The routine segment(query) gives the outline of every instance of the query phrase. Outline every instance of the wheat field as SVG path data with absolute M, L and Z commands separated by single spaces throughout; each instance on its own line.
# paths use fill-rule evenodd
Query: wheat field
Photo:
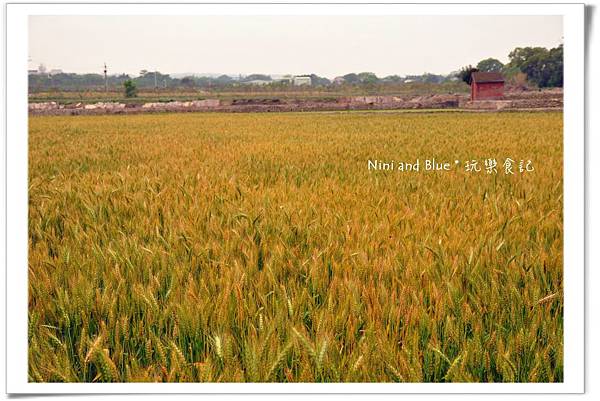
M 29 117 L 29 380 L 33 382 L 554 382 L 563 381 L 562 113 L 444 113 L 179 114 L 110 116 Z M 430 157 L 461 163 L 451 171 L 427 172 L 368 171 L 368 159 L 413 161 Z M 498 173 L 466 172 L 464 161 L 498 158 Z M 506 175 L 501 163 L 507 158 L 532 161 L 536 171 Z

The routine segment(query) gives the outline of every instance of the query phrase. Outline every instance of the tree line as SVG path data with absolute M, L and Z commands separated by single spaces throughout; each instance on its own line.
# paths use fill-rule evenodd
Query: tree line
M 137 89 L 163 89 L 167 88 L 176 89 L 229 89 L 247 85 L 260 81 L 267 87 L 276 88 L 285 88 L 293 85 L 290 79 L 275 79 L 265 74 L 252 74 L 242 77 L 234 77 L 227 75 L 222 75 L 217 77 L 199 76 L 188 76 L 180 78 L 175 78 L 159 72 L 146 72 L 136 78 L 126 74 L 108 76 L 106 85 L 111 89 L 123 88 L 124 83 L 130 81 Z M 348 73 L 333 80 L 314 74 L 305 74 L 311 78 L 311 87 L 326 87 L 336 85 L 351 85 L 355 86 L 366 85 L 408 83 L 412 82 L 435 83 L 441 83 L 456 80 L 455 74 L 441 75 L 426 73 L 419 75 L 410 75 L 404 76 L 392 75 L 381 78 L 371 72 L 363 72 L 359 73 Z M 30 73 L 29 78 L 29 88 L 30 92 L 57 90 L 73 91 L 103 89 L 105 84 L 103 74 L 80 74 L 70 73 L 48 74 Z
M 378 85 L 410 83 L 414 82 L 421 83 L 441 84 L 446 82 L 463 81 L 470 85 L 471 74 L 475 71 L 501 72 L 509 82 L 519 85 L 528 83 L 540 87 L 563 87 L 563 44 L 550 50 L 542 47 L 518 47 L 508 54 L 509 61 L 506 65 L 494 58 L 483 59 L 474 67 L 469 65 L 446 75 L 426 73 L 406 76 L 392 75 L 381 77 L 372 72 L 348 73 L 333 80 L 313 74 L 308 74 L 311 78 L 311 86 L 326 87 L 336 85 L 343 85 L 372 87 Z M 126 82 L 130 92 L 140 89 L 219 89 L 223 90 L 237 88 L 259 81 L 268 88 L 283 89 L 293 84 L 290 80 L 274 79 L 269 75 L 259 73 L 235 77 L 224 74 L 216 77 L 206 76 L 189 76 L 178 78 L 155 71 L 142 70 L 137 78 L 124 74 L 108 76 L 106 84 L 111 89 L 123 89 Z M 73 91 L 103 89 L 106 82 L 103 74 L 82 74 L 68 73 L 48 74 L 34 73 L 29 75 L 29 91 L 34 92 L 54 90 Z
M 469 85 L 471 82 L 471 74 L 476 71 L 489 72 L 501 72 L 509 82 L 520 84 L 527 82 L 541 88 L 548 87 L 563 87 L 563 46 L 562 44 L 557 47 L 549 49 L 542 47 L 519 47 L 510 52 L 508 56 L 509 61 L 506 65 L 496 59 L 492 58 L 481 60 L 476 67 L 469 65 L 462 68 L 459 73 L 460 78 Z

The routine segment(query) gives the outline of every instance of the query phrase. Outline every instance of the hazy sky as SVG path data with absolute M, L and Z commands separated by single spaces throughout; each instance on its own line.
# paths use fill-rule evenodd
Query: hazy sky
M 255 73 L 292 74 L 314 73 L 331 78 L 351 72 L 371 71 L 380 76 L 395 74 L 448 73 L 466 64 L 475 64 L 481 59 L 493 57 L 505 62 L 510 51 L 517 46 L 533 46 L 554 47 L 562 42 L 562 16 L 31 16 L 29 20 L 29 45 L 30 69 L 43 62 L 48 69 L 59 68 L 67 72 L 101 72 L 103 63 L 108 63 L 109 74 L 122 73 L 137 74 L 141 69 L 156 70 L 166 73 L 181 73 L 185 72 L 243 74 Z

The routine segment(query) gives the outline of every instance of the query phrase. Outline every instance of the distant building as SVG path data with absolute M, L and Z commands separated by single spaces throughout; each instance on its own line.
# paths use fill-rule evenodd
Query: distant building
M 493 72 L 473 72 L 471 75 L 471 100 L 487 100 L 502 99 L 504 94 L 504 88 L 505 80 L 501 73 Z
M 50 69 L 49 75 L 54 75 L 61 74 L 64 72 L 60 69 L 52 69 L 51 71 Z
M 287 84 L 292 84 L 294 79 L 295 78 L 291 75 L 285 75 L 279 79 L 279 82 Z
M 252 81 L 248 81 L 244 82 L 245 84 L 254 85 L 266 85 L 271 83 L 274 81 L 264 80 L 250 80 Z
M 294 83 L 293 82 L 293 76 L 291 75 L 287 75 L 273 76 L 272 74 L 271 78 L 273 83 L 290 84 Z
M 337 76 L 339 77 L 335 77 L 333 81 L 334 84 L 339 85 L 343 84 L 345 81 L 345 79 L 341 76 Z
M 301 75 L 299 76 L 294 76 L 293 79 L 293 83 L 295 86 L 308 85 L 308 86 L 312 85 L 312 80 L 310 76 L 308 75 Z

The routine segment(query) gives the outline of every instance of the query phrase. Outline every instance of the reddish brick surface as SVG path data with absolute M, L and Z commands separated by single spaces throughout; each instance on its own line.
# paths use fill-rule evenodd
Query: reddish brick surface
M 471 100 L 485 100 L 502 99 L 504 94 L 504 82 L 473 82 L 471 86 Z

